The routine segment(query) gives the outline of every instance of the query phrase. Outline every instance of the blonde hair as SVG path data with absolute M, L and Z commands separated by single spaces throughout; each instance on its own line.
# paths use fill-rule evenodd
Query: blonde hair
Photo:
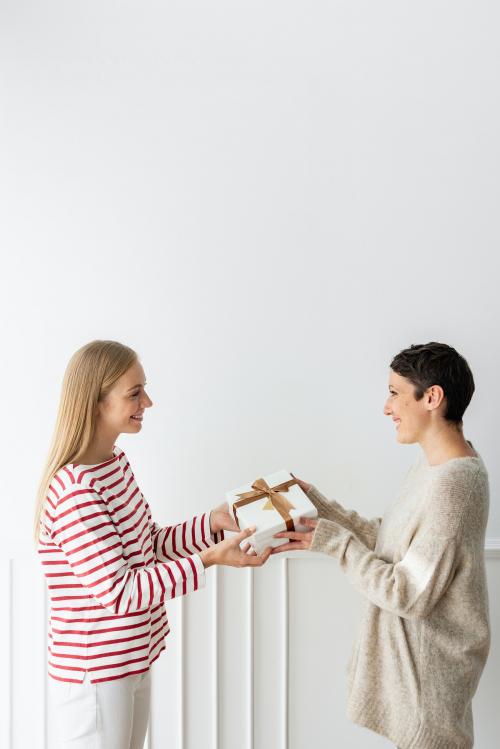
M 58 413 L 51 445 L 38 489 L 34 523 L 35 542 L 39 537 L 46 497 L 51 481 L 59 469 L 69 463 L 78 461 L 84 455 L 92 440 L 95 432 L 97 412 L 97 403 L 105 398 L 114 384 L 138 359 L 137 352 L 118 342 L 106 340 L 95 340 L 85 345 L 75 352 L 68 363 L 63 380 Z

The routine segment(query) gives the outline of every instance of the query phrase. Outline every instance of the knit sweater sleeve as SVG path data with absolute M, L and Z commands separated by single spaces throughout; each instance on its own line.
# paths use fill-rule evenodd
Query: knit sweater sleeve
M 156 560 L 160 562 L 166 562 L 181 558 L 185 558 L 212 546 L 224 539 L 224 530 L 212 534 L 210 526 L 210 513 L 205 513 L 183 522 L 172 526 L 161 526 L 153 521 L 149 505 L 143 496 L 147 510 L 149 526 Z
M 51 524 L 50 534 L 53 541 L 63 552 L 80 584 L 103 606 L 116 616 L 143 610 L 169 599 L 184 595 L 205 585 L 205 569 L 200 556 L 196 553 L 169 562 L 134 568 L 133 563 L 129 562 L 126 551 L 106 504 L 95 489 L 75 483 L 59 497 L 50 518 Z
M 310 490 L 306 493 L 308 497 L 317 509 L 319 518 L 329 520 L 334 522 L 351 532 L 369 549 L 374 549 L 382 518 L 378 517 L 371 519 L 366 519 L 353 510 L 347 510 L 340 504 L 334 500 L 328 500 L 315 486 L 311 486 Z
M 462 531 L 462 519 L 471 499 L 473 481 L 465 479 L 458 482 L 450 481 L 446 475 L 431 482 L 426 503 L 415 532 L 400 561 L 392 563 L 380 558 L 350 530 L 335 521 L 322 518 L 318 522 L 312 539 L 311 550 L 324 552 L 337 558 L 341 566 L 357 589 L 376 605 L 405 618 L 414 619 L 427 617 L 450 585 L 459 562 Z

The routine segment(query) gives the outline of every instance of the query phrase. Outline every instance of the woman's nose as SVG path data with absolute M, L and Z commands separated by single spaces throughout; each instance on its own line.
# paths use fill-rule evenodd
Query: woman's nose
M 391 411 L 389 402 L 387 400 L 386 402 L 383 409 L 384 416 L 385 415 L 391 415 Z

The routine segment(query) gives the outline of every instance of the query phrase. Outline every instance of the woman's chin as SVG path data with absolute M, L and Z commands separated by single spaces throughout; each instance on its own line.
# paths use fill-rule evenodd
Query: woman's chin
M 404 444 L 407 445 L 416 443 L 418 440 L 415 436 L 398 432 L 397 436 L 397 440 L 400 444 Z
M 133 433 L 141 430 L 142 428 L 142 421 L 135 420 L 131 418 L 129 419 L 128 430 L 126 430 Z

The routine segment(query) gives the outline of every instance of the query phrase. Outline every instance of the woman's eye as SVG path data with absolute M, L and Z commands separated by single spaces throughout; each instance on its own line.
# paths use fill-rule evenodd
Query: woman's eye
M 137 393 L 134 393 L 130 396 L 133 397 L 137 397 L 139 394 L 139 392 L 135 392 Z

